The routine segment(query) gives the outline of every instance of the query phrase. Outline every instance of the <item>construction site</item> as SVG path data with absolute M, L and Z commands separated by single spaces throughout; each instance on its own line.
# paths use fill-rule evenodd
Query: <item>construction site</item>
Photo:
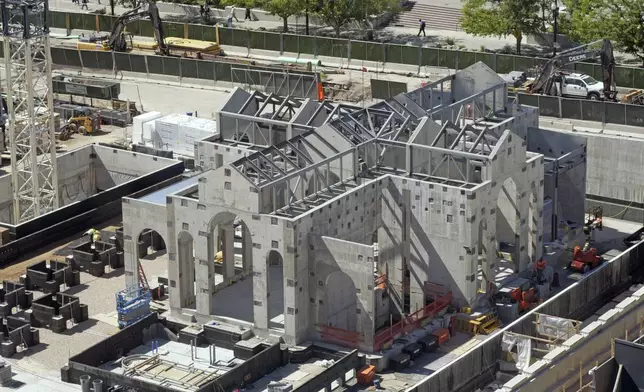
M 383 390 L 400 391 L 626 391 L 642 382 L 635 369 L 641 345 L 644 298 L 644 196 L 638 184 L 644 181 L 639 162 L 644 139 L 637 121 L 640 95 L 618 86 L 611 42 L 606 40 L 582 46 L 546 62 L 532 79 L 523 73 L 499 74 L 482 61 L 457 70 L 437 69 L 421 74 L 384 73 L 366 63 L 345 65 L 302 58 L 236 56 L 236 47 L 166 36 L 156 4 L 150 1 L 116 18 L 110 33 L 51 34 L 45 0 L 32 0 L 27 8 L 9 1 L 1 9 L 4 27 L 0 185 L 0 385 L 18 391 L 302 391 Z M 597 59 L 605 77 L 599 82 L 565 71 L 569 63 Z M 625 121 L 594 121 L 586 105 L 601 105 L 605 115 L 620 109 Z M 154 41 L 127 32 L 128 23 L 149 23 Z M 574 78 L 588 84 L 583 93 L 572 93 Z M 559 116 L 549 116 L 548 100 L 558 100 Z M 578 104 L 585 116 L 564 115 Z

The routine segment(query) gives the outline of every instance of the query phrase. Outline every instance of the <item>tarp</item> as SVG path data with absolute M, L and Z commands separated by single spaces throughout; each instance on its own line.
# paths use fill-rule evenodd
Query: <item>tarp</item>
M 524 370 L 530 366 L 531 352 L 531 340 L 530 338 L 517 335 L 510 333 L 504 333 L 502 340 L 502 350 L 506 352 L 510 352 L 515 360 L 517 369 Z M 517 348 L 517 354 L 512 353 L 512 349 L 516 346 Z
M 537 319 L 537 332 L 548 337 L 565 340 L 577 333 L 572 321 L 568 319 L 542 314 L 538 314 Z

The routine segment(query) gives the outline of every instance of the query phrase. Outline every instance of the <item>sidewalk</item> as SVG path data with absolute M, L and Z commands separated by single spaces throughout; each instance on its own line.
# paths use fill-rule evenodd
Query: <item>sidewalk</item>
M 408 45 L 421 45 L 427 47 L 434 47 L 438 45 L 447 49 L 478 51 L 483 49 L 496 52 L 500 51 L 515 54 L 516 41 L 513 36 L 503 37 L 479 37 L 460 31 L 432 30 L 426 30 L 427 37 L 417 37 L 418 30 L 414 28 L 396 27 L 386 27 L 375 32 L 377 41 L 381 42 Z M 112 12 L 108 0 L 88 0 L 88 10 L 81 10 L 79 5 L 74 4 L 71 0 L 50 0 L 50 9 L 55 11 L 87 13 L 105 8 L 108 15 Z M 233 27 L 239 29 L 262 30 L 273 32 L 282 32 L 282 22 L 262 21 L 245 21 L 240 17 L 238 21 L 233 21 Z M 183 14 L 160 12 L 161 19 L 169 22 L 190 23 L 201 23 L 200 18 Z M 551 49 L 538 46 L 526 45 L 524 40 L 522 47 L 522 54 L 526 56 L 535 56 L 542 57 L 550 55 Z M 290 34 L 304 34 L 305 26 L 301 23 L 294 23 L 289 25 Z M 618 63 L 635 59 L 632 55 L 616 52 Z M 359 37 L 365 32 L 356 32 L 344 31 L 341 38 Z M 115 5 L 115 13 L 117 16 L 132 9 L 119 5 Z M 311 35 L 316 35 L 316 30 L 330 28 L 321 26 L 310 26 Z M 441 2 L 450 3 L 453 8 L 458 0 L 440 0 Z M 320 34 L 331 38 L 334 34 Z M 434 0 L 420 0 L 420 2 L 429 2 Z M 103 3 L 98 5 L 98 1 Z M 220 19 L 220 23 L 225 22 Z

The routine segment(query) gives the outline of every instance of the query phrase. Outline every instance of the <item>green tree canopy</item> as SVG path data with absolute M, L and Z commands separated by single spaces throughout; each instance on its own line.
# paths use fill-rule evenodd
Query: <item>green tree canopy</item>
M 569 34 L 573 40 L 584 43 L 606 38 L 611 40 L 616 48 L 639 58 L 644 63 L 644 0 L 566 0 L 565 3 L 570 11 L 570 29 Z
M 321 0 L 317 5 L 315 13 L 323 20 L 323 22 L 334 28 L 336 36 L 339 36 L 341 28 L 348 23 L 353 20 L 365 21 L 369 16 L 381 14 L 385 12 L 399 12 L 400 2 L 395 0 Z
M 527 35 L 542 32 L 543 26 L 539 2 L 532 0 L 499 0 L 489 3 L 485 0 L 466 0 L 463 9 L 463 17 L 461 23 L 463 30 L 468 33 L 479 36 L 493 36 L 500 37 L 513 36 L 516 40 L 516 48 L 517 54 L 521 54 L 521 45 L 523 37 Z
M 305 10 L 307 4 L 305 0 L 222 0 L 221 3 L 228 6 L 236 6 L 244 8 L 257 8 L 262 9 L 274 15 L 276 15 L 283 19 L 283 31 L 288 33 L 288 18 L 292 16 L 302 14 Z

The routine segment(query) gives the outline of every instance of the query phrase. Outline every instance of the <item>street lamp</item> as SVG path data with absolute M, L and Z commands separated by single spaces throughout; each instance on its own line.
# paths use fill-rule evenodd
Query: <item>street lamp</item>
M 553 19 L 554 19 L 553 26 L 553 57 L 555 57 L 557 52 L 557 48 L 558 28 L 558 18 L 560 9 L 558 5 L 557 0 L 555 0 L 555 6 L 552 11 Z

